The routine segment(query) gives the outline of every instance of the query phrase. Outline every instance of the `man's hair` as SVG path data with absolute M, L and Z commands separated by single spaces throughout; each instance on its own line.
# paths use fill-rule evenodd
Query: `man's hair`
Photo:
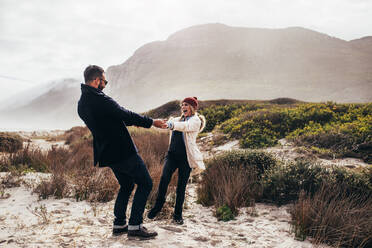
M 104 71 L 102 68 L 96 65 L 90 65 L 85 69 L 84 73 L 84 77 L 85 83 L 88 83 L 94 80 L 98 77 L 101 77 L 103 75 Z

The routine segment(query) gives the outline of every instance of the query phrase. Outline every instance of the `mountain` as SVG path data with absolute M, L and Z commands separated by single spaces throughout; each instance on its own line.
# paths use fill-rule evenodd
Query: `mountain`
M 358 39 L 352 40 L 350 41 L 351 45 L 357 49 L 366 53 L 372 54 L 372 36 L 368 36 Z
M 80 96 L 80 80 L 69 78 L 56 80 L 21 93 L 8 101 L 6 107 L 0 110 L 0 128 L 4 130 L 21 130 L 59 129 L 67 129 L 74 125 L 81 125 L 83 124 L 77 115 L 77 102 Z
M 13 96 L 13 95 L 9 96 L 5 99 L 1 99 L 0 104 L 0 111 L 5 110 L 13 110 L 18 108 L 19 107 L 26 105 L 35 99 L 45 94 L 57 85 L 62 80 L 55 80 L 57 81 L 53 81 L 45 83 L 44 83 L 35 87 L 31 87 L 30 89 L 27 89 Z
M 223 99 L 238 99 L 265 100 L 286 97 L 307 101 L 372 102 L 372 36 L 350 41 L 342 40 L 322 33 L 299 27 L 293 27 L 281 29 L 268 29 L 233 27 L 221 24 L 207 24 L 187 28 L 173 34 L 167 40 L 148 43 L 136 50 L 132 56 L 122 64 L 109 67 L 105 72 L 109 82 L 105 92 L 127 108 L 139 112 L 147 111 L 168 102 L 190 96 L 197 96 L 200 100 Z M 76 112 L 77 103 L 80 93 L 80 82 L 75 79 L 62 79 L 25 92 L 0 104 L 0 128 L 23 129 L 66 128 L 82 124 Z
M 289 97 L 309 101 L 367 102 L 372 100 L 372 52 L 372 46 L 370 37 L 352 41 L 346 41 L 304 28 L 296 27 L 281 29 L 267 29 L 232 27 L 221 24 L 207 24 L 187 28 L 172 35 L 166 40 L 149 43 L 141 47 L 126 61 L 122 64 L 109 67 L 106 74 L 110 82 L 108 91 L 123 105 L 141 111 L 145 111 L 168 101 L 182 98 L 186 96 L 197 96 L 201 99 L 216 99 L 220 98 L 239 99 L 269 99 L 281 97 Z

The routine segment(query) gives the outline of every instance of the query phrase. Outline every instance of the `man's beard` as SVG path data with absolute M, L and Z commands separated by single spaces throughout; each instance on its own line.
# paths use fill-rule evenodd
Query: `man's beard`
M 104 89 L 104 85 L 103 87 L 100 83 L 100 85 L 98 85 L 98 89 L 102 91 Z

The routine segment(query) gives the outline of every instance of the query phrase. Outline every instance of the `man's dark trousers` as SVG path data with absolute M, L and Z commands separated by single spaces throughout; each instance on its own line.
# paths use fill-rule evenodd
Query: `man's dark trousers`
M 118 163 L 116 163 L 110 166 L 114 173 L 120 185 L 120 189 L 115 203 L 114 210 L 115 219 L 114 221 L 114 225 L 126 225 L 126 212 L 129 198 L 133 190 L 135 184 L 137 184 L 137 188 L 134 196 L 131 213 L 129 221 L 129 225 L 134 227 L 138 226 L 142 223 L 143 219 L 143 214 L 148 195 L 151 191 L 152 187 L 152 180 L 144 163 L 140 156 L 137 154 L 133 154 L 130 158 Z

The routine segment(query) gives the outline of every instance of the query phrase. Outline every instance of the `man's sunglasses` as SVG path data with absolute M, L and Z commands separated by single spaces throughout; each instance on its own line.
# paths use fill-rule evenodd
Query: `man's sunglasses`
M 108 83 L 108 81 L 107 80 L 99 79 L 103 81 L 104 81 L 105 85 L 109 84 Z

